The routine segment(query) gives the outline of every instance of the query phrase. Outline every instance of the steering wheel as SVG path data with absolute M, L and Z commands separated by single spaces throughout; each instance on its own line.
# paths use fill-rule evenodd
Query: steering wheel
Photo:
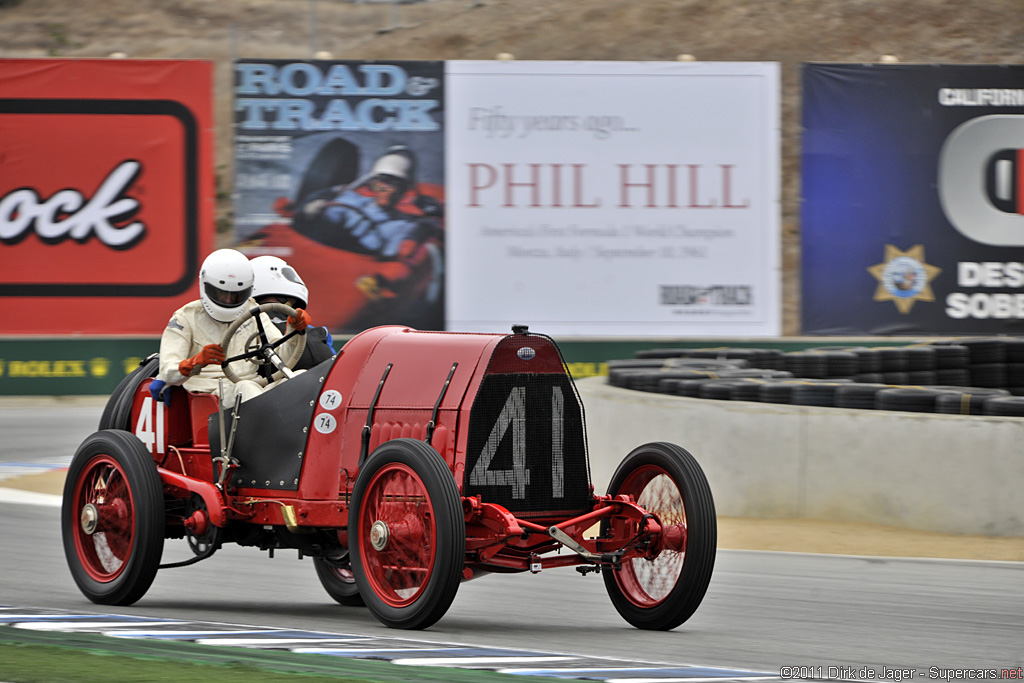
M 268 338 L 260 313 L 276 313 L 291 317 L 296 317 L 296 310 L 286 304 L 274 302 L 262 304 L 244 311 L 228 328 L 221 343 L 222 349 L 227 349 L 230 341 L 250 318 L 255 318 L 257 330 L 246 342 L 246 353 L 225 359 L 221 367 L 226 377 L 233 382 L 242 380 L 230 365 L 232 362 L 257 357 L 274 365 L 278 370 L 269 378 L 274 381 L 295 375 L 291 370 L 299 360 L 305 348 L 306 342 L 305 330 L 298 331 L 294 330 L 273 342 Z M 287 359 L 283 359 L 277 354 L 276 349 L 298 333 L 299 341 Z M 259 344 L 253 345 L 254 340 Z

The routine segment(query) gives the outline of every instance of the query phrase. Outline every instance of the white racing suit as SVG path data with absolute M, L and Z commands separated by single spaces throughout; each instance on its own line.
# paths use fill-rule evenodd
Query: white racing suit
M 267 385 L 267 380 L 259 375 L 257 364 L 248 359 L 232 362 L 232 371 L 241 379 L 236 383 L 226 378 L 219 364 L 205 365 L 200 372 L 188 377 L 179 372 L 179 363 L 196 355 L 208 344 L 220 344 L 231 323 L 222 323 L 212 318 L 204 309 L 200 300 L 195 300 L 175 311 L 162 335 L 159 354 L 160 364 L 158 377 L 168 385 L 180 385 L 192 392 L 218 394 L 219 380 L 223 380 L 225 407 L 231 407 L 239 394 L 244 402 L 283 380 Z M 255 318 L 251 318 L 239 328 L 224 350 L 228 359 L 245 352 L 245 343 L 257 330 Z M 266 314 L 261 313 L 263 328 L 271 342 L 284 336 Z M 279 356 L 286 359 L 290 356 L 299 340 L 297 335 L 276 349 Z M 259 305 L 254 299 L 250 299 L 243 310 L 248 310 Z

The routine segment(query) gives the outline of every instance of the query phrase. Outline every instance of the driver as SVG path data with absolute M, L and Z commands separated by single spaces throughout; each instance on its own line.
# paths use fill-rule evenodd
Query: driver
M 308 308 L 308 290 L 304 282 L 295 269 L 282 259 L 271 255 L 264 255 L 251 259 L 254 276 L 252 296 L 259 304 L 270 303 L 283 303 L 293 308 L 305 310 Z M 301 356 L 294 366 L 293 370 L 308 369 L 334 356 L 333 339 L 326 327 L 311 327 L 306 330 L 306 345 Z M 286 321 L 283 314 L 275 314 L 270 317 L 282 333 L 286 331 Z M 276 369 L 264 363 L 259 373 L 264 376 L 269 376 Z
M 376 160 L 368 173 L 347 186 L 330 188 L 316 193 L 305 200 L 292 225 L 297 231 L 320 243 L 400 265 L 386 278 L 380 274 L 365 274 L 356 279 L 355 286 L 371 301 L 395 298 L 416 286 L 417 274 L 433 272 L 424 294 L 430 302 L 439 296 L 440 276 L 443 266 L 440 248 L 434 242 L 441 234 L 437 219 L 443 214 L 443 207 L 435 198 L 418 193 L 416 176 L 417 159 L 412 150 L 404 145 L 392 145 Z M 411 193 L 412 203 L 423 215 L 406 212 L 402 203 Z
M 229 342 L 227 351 L 219 345 L 227 330 L 238 317 L 259 304 L 251 297 L 254 277 L 252 265 L 242 253 L 232 249 L 219 249 L 210 254 L 203 263 L 199 275 L 200 298 L 175 311 L 163 333 L 160 346 L 160 370 L 150 387 L 151 395 L 170 404 L 169 386 L 180 385 L 192 392 L 217 394 L 221 380 L 227 379 L 221 366 L 226 357 L 244 354 L 247 340 L 258 331 L 255 318 L 246 321 Z M 229 406 L 234 404 L 236 395 L 240 395 L 243 401 L 258 395 L 267 388 L 268 380 L 259 375 L 257 364 L 248 359 L 237 361 L 233 370 L 239 381 L 224 381 L 224 396 L 219 397 Z M 294 317 L 287 318 L 287 330 L 303 330 L 312 323 L 307 313 L 299 307 Z M 266 315 L 261 313 L 263 329 L 271 343 L 284 336 Z M 281 357 L 290 356 L 301 339 L 296 335 L 276 350 Z

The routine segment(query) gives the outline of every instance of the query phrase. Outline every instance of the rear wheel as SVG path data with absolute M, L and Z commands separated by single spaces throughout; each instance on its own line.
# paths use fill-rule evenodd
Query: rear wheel
M 137 389 L 145 379 L 156 376 L 159 369 L 159 356 L 155 352 L 141 362 L 137 368 L 123 378 L 114 389 L 103 410 L 98 428 L 99 430 L 114 429 L 122 429 L 131 432 L 131 408 Z
M 353 571 L 361 594 L 371 612 L 383 623 L 391 628 L 420 629 L 430 626 L 443 616 L 452 603 L 461 581 L 465 549 L 465 528 L 460 497 L 450 470 L 444 460 L 427 444 L 413 439 L 398 439 L 386 442 L 376 449 L 360 469 L 354 486 L 348 531 Z
M 336 561 L 318 557 L 314 557 L 314 564 L 319 580 L 328 594 L 341 605 L 350 606 L 363 606 L 365 603 L 359 592 L 349 558 L 346 556 L 344 560 Z
M 713 498 L 705 476 L 693 456 L 677 445 L 666 443 L 652 443 L 638 447 L 625 458 L 612 477 L 608 492 L 613 496 L 628 494 L 648 512 L 656 515 L 663 528 L 663 548 L 655 558 L 626 560 L 617 570 L 606 570 L 602 573 L 607 591 L 616 609 L 626 621 L 638 628 L 654 630 L 669 630 L 685 622 L 701 603 L 710 582 L 716 553 L 717 527 Z
M 134 603 L 144 595 L 155 578 L 163 550 L 165 526 L 164 505 L 161 481 L 152 457 L 138 438 L 126 431 L 106 430 L 95 433 L 84 441 L 73 458 L 65 482 L 61 520 L 65 555 L 75 582 L 86 597 L 98 604 L 125 605 Z

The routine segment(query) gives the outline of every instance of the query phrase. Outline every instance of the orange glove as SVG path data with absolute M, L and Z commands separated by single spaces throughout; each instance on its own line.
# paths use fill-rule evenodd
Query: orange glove
M 180 373 L 185 376 L 191 376 L 199 371 L 203 366 L 214 363 L 218 364 L 224 361 L 226 357 L 225 353 L 221 346 L 217 344 L 208 344 L 196 355 L 188 359 L 181 361 L 178 368 Z
M 312 322 L 310 317 L 306 311 L 301 308 L 295 309 L 296 313 L 295 317 L 288 317 L 287 322 L 292 328 L 298 331 L 305 330 Z

